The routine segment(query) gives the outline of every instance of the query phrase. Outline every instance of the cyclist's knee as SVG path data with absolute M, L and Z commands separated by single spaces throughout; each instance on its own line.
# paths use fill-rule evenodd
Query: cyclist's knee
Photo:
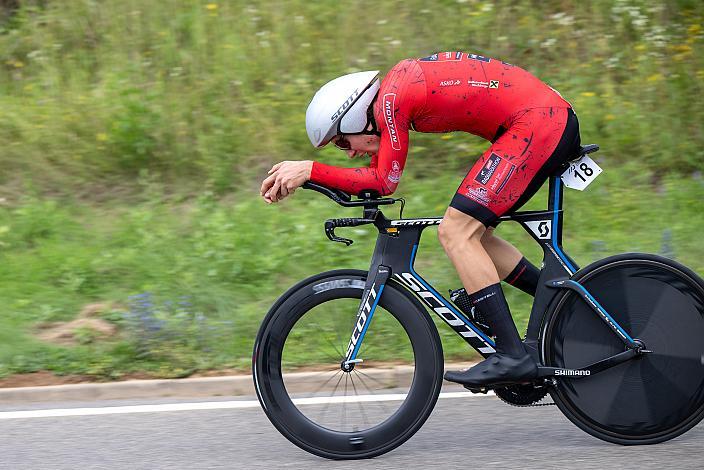
M 465 249 L 474 242 L 480 242 L 482 236 L 486 230 L 485 226 L 478 220 L 449 206 L 438 228 L 438 238 L 445 251 L 450 251 L 456 249 Z
M 487 227 L 481 238 L 482 242 L 482 243 L 493 240 L 494 235 L 494 231 L 495 227 Z

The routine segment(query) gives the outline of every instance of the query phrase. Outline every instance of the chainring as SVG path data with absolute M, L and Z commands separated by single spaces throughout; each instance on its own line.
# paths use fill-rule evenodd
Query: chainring
M 495 394 L 503 401 L 513 406 L 523 407 L 530 406 L 541 406 L 544 404 L 535 405 L 547 395 L 548 391 L 547 386 L 537 386 L 533 384 L 519 384 L 494 389 Z M 550 405 L 553 403 L 547 403 L 543 405 Z

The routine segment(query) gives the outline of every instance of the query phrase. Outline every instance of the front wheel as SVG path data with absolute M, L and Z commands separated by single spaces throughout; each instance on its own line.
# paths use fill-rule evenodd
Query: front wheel
M 604 259 L 589 266 L 574 276 L 632 338 L 640 340 L 650 352 L 589 377 L 573 378 L 560 377 L 551 393 L 555 402 L 568 419 L 586 432 L 606 441 L 626 445 L 659 443 L 680 435 L 693 427 L 704 418 L 704 282 L 692 271 L 669 259 L 647 254 L 625 254 Z M 552 367 L 578 369 L 624 351 L 626 346 L 589 306 L 575 292 L 567 291 L 558 296 L 546 318 L 543 329 L 543 363 Z
M 422 425 L 432 411 L 441 388 L 443 367 L 442 348 L 436 328 L 425 310 L 411 294 L 392 280 L 387 281 L 357 356 L 363 360 L 347 372 L 341 367 L 356 320 L 357 311 L 365 285 L 367 272 L 353 270 L 326 272 L 301 282 L 281 297 L 266 316 L 259 330 L 253 356 L 254 381 L 258 397 L 269 419 L 280 432 L 294 444 L 311 453 L 331 459 L 369 458 L 388 452 L 410 438 Z

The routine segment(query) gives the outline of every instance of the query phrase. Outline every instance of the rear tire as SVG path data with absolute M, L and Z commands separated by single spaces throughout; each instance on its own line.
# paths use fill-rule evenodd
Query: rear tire
M 641 340 L 652 353 L 647 353 L 589 377 L 575 378 L 560 377 L 551 392 L 554 401 L 567 418 L 587 433 L 609 442 L 627 445 L 660 443 L 680 435 L 693 427 L 704 418 L 704 282 L 691 270 L 669 259 L 647 254 L 623 254 L 599 261 L 573 275 L 622 327 L 635 339 Z M 574 291 L 566 291 L 558 295 L 546 317 L 543 328 L 543 362 L 550 367 L 577 369 L 626 350 L 625 345 L 589 306 Z
M 299 283 L 282 296 L 271 309 L 260 327 L 253 354 L 253 375 L 258 398 L 272 424 L 291 442 L 310 453 L 332 459 L 354 459 L 375 457 L 391 450 L 405 442 L 420 428 L 432 411 L 442 385 L 443 359 L 440 339 L 432 320 L 424 309 L 408 291 L 391 279 L 385 285 L 376 311 L 371 320 L 358 357 L 363 357 L 365 362 L 356 364 L 352 373 L 344 373 L 340 367 L 353 327 L 366 280 L 367 272 L 354 270 L 340 270 L 320 274 Z M 363 369 L 371 361 L 386 357 L 371 357 L 374 343 L 385 345 L 387 353 L 402 349 L 395 343 L 399 337 L 399 344 L 408 346 L 407 356 L 399 355 L 412 361 L 412 373 L 405 397 L 394 390 L 392 395 Z M 320 418 L 310 404 L 302 404 L 291 396 L 295 386 L 287 377 L 288 366 L 295 360 L 315 363 L 310 380 L 315 380 L 318 373 L 323 374 L 319 391 L 309 398 L 318 398 L 321 393 L 328 393 L 333 383 L 337 382 Z M 372 393 L 379 387 L 390 413 L 371 413 L 374 403 L 348 397 L 346 393 Z M 330 417 L 327 407 L 339 407 L 350 403 L 349 410 L 339 413 L 340 423 Z M 366 377 L 372 380 L 368 386 L 360 387 L 360 380 Z M 353 418 L 358 423 L 350 427 L 341 421 Z M 379 327 L 383 327 L 391 333 L 380 337 Z M 341 327 L 328 325 L 339 318 Z M 340 384 L 344 377 L 344 397 Z M 343 308 L 335 310 L 341 301 Z

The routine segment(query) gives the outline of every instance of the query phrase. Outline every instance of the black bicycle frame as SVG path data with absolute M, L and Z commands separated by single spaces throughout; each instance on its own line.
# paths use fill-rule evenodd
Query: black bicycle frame
M 355 323 L 342 368 L 348 370 L 361 361 L 357 355 L 388 279 L 392 278 L 410 290 L 429 308 L 433 311 L 473 348 L 485 357 L 495 352 L 495 343 L 459 309 L 446 299 L 415 271 L 413 267 L 422 232 L 426 227 L 439 225 L 443 217 L 388 220 L 373 202 L 365 201 L 342 204 L 365 206 L 363 219 L 333 219 L 326 222 L 326 233 L 330 239 L 350 244 L 351 240 L 335 237 L 334 228 L 367 224 L 374 224 L 379 232 L 365 287 Z M 580 268 L 564 251 L 562 245 L 563 211 L 563 185 L 559 176 L 551 176 L 549 182 L 548 211 L 524 211 L 501 217 L 499 222 L 516 221 L 542 246 L 544 257 L 534 302 L 529 319 L 525 343 L 533 358 L 539 363 L 539 339 L 541 323 L 549 305 L 561 289 L 571 289 L 577 292 L 615 333 L 623 340 L 627 348 L 624 352 L 577 370 L 559 369 L 539 366 L 539 376 L 544 377 L 562 375 L 578 377 L 595 373 L 630 359 L 645 351 L 613 318 L 583 286 L 570 278 Z

